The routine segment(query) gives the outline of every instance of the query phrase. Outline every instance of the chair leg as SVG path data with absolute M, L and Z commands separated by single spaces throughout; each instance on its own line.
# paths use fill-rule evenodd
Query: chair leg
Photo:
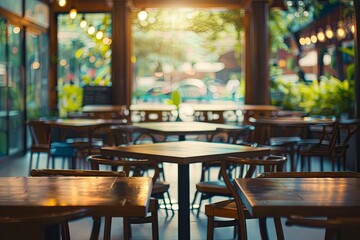
M 100 232 L 101 224 L 101 217 L 93 217 L 93 224 L 91 233 L 90 240 L 98 240 Z
M 207 240 L 213 240 L 214 238 L 214 217 L 212 216 L 208 216 L 207 234 Z
M 268 235 L 267 228 L 266 218 L 260 218 L 259 220 L 259 224 L 261 239 L 263 240 L 267 240 L 269 239 Z
M 61 239 L 64 240 L 70 240 L 70 236 L 69 227 L 68 221 L 65 221 L 60 224 L 61 230 Z
M 277 239 L 280 240 L 284 240 L 284 235 L 282 226 L 281 219 L 279 218 L 274 218 L 275 227 L 276 229 Z
M 33 154 L 31 151 L 30 155 L 29 168 L 28 174 L 29 172 L 29 175 L 32 169 Z
M 130 222 L 128 217 L 124 217 L 123 220 L 123 224 L 124 238 L 125 240 L 129 240 L 130 239 L 130 235 L 131 229 Z
M 195 194 L 194 195 L 193 202 L 192 200 L 191 208 L 194 209 L 194 205 L 197 199 L 198 193 L 200 193 L 196 190 Z
M 158 217 L 158 211 L 157 213 L 158 206 L 159 208 L 157 201 L 156 204 L 155 211 L 151 213 L 152 229 L 152 236 L 153 240 L 158 240 L 159 238 L 159 234 Z
M 104 240 L 110 240 L 111 238 L 111 230 L 112 218 L 110 217 L 105 217 L 104 233 Z

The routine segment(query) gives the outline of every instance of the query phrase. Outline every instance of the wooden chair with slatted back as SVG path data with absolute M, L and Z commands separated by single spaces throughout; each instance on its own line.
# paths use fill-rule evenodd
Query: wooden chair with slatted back
M 354 135 L 360 128 L 360 119 L 349 119 L 345 120 L 341 120 L 339 123 L 340 142 L 336 144 L 334 152 L 335 157 L 339 159 L 338 164 L 338 170 L 341 171 L 346 171 L 346 154 L 350 146 L 350 141 Z M 344 135 L 343 139 L 341 141 L 342 134 Z
M 142 128 L 132 125 L 115 125 L 110 127 L 113 145 L 118 146 L 132 145 L 133 144 L 152 143 L 156 142 L 155 138 L 151 135 L 147 129 Z M 173 212 L 171 199 L 169 191 L 170 186 L 169 182 L 165 181 L 165 177 L 163 165 L 162 163 L 159 163 L 159 178 L 156 182 L 153 189 L 153 197 L 163 200 L 163 205 L 167 215 L 168 215 L 168 208 Z M 145 168 L 142 169 L 146 172 Z M 169 207 L 166 206 L 169 205 Z
M 87 157 L 87 161 L 89 161 L 93 170 L 99 170 L 100 166 L 117 167 L 122 167 L 124 172 L 129 176 L 142 176 L 142 170 L 145 166 L 146 169 L 153 169 L 153 174 L 152 178 L 153 184 L 153 189 L 152 196 L 159 193 L 154 193 L 154 189 L 159 173 L 159 169 L 157 164 L 155 161 L 147 160 L 125 160 L 121 159 L 119 160 L 115 160 L 111 158 L 106 156 L 96 155 L 92 155 Z M 149 210 L 149 216 L 143 217 L 123 217 L 124 239 L 130 239 L 131 235 L 131 224 L 135 224 L 152 223 L 152 239 L 159 239 L 158 226 L 158 216 L 157 211 L 159 207 L 157 199 L 152 198 L 150 201 Z M 108 226 L 111 226 L 111 218 L 106 218 L 106 222 Z M 138 171 L 134 170 L 134 166 Z
M 282 171 L 286 162 L 286 157 L 271 155 L 258 158 L 246 158 L 228 157 L 221 162 L 221 172 L 226 186 L 232 197 L 232 199 L 222 201 L 206 205 L 205 208 L 205 213 L 208 218 L 207 235 L 207 239 L 210 240 L 214 239 L 214 229 L 220 227 L 235 226 L 234 237 L 238 234 L 239 239 L 246 240 L 247 236 L 246 219 L 252 219 L 252 217 L 245 208 L 236 190 L 233 185 L 234 173 L 228 169 L 237 169 L 239 174 L 235 177 L 244 178 L 250 178 L 256 176 L 256 173 L 263 172 L 275 172 Z M 260 227 L 260 232 L 263 239 L 268 239 L 266 227 L 266 219 L 259 219 Z M 283 235 L 281 223 L 279 218 L 274 218 L 278 239 L 282 239 Z M 224 220 L 224 218 L 229 219 L 231 220 Z
M 360 222 L 360 217 L 346 217 L 326 219 L 322 218 L 310 218 L 299 216 L 288 216 L 286 223 L 287 226 L 298 226 L 314 228 L 322 228 L 326 230 L 325 236 L 325 240 L 341 240 L 339 239 L 349 240 L 350 235 L 346 235 L 348 230 L 359 230 Z M 263 178 L 360 178 L 360 173 L 356 172 L 277 172 L 275 173 L 263 173 L 257 176 Z M 359 235 L 357 238 L 350 238 L 353 239 L 358 239 Z M 344 233 L 346 236 L 344 239 Z
M 80 170 L 73 170 L 51 169 L 31 169 L 30 175 L 34 177 L 47 176 L 81 176 L 112 177 L 125 177 L 126 173 L 122 171 L 121 172 L 107 171 Z M 60 215 L 60 219 L 62 219 L 61 225 L 62 235 L 67 236 L 70 240 L 68 221 L 85 217 L 89 217 L 90 215 L 89 213 L 85 214 L 83 212 L 85 211 L 74 210 L 73 214 L 72 212 L 57 213 Z M 97 216 L 93 218 L 93 226 L 90 238 L 92 240 L 98 239 L 99 234 L 100 230 L 101 218 Z M 108 232 L 104 231 L 104 236 L 110 236 L 110 227 L 106 226 L 105 228 Z
M 301 170 L 303 170 L 305 162 L 307 159 L 308 171 L 311 171 L 310 165 L 311 167 L 310 161 L 313 161 L 316 157 L 320 158 L 320 166 L 323 171 L 323 161 L 326 157 L 330 159 L 332 163 L 332 172 L 335 168 L 336 159 L 340 157 L 336 154 L 335 149 L 337 142 L 339 130 L 339 121 L 334 121 L 326 124 L 324 123 L 318 125 L 318 127 L 322 129 L 320 138 L 319 143 L 315 144 L 311 144 L 311 145 L 307 147 L 303 147 L 298 150 L 298 154 L 300 158 L 301 164 Z
M 221 161 L 215 161 L 211 162 L 202 163 L 201 175 L 200 180 L 196 185 L 196 191 L 192 203 L 192 209 L 198 209 L 197 216 L 198 216 L 203 201 L 211 198 L 217 196 L 230 197 L 231 195 L 227 189 L 223 180 L 221 180 L 221 176 L 220 167 Z M 218 128 L 209 140 L 213 141 L 215 136 L 220 133 L 225 133 L 227 136 L 227 143 L 245 145 L 251 145 L 253 138 L 253 132 L 255 127 L 251 125 L 244 125 L 240 128 L 233 128 L 229 129 L 225 128 Z M 211 169 L 215 169 L 219 170 L 218 176 L 218 180 L 210 180 L 210 173 Z M 195 207 L 197 199 L 200 193 L 200 197 L 198 207 Z M 205 178 L 207 174 L 207 180 Z
M 67 143 L 63 142 L 51 142 L 51 127 L 45 121 L 39 120 L 28 120 L 27 123 L 32 141 L 30 149 L 30 153 L 29 174 L 32 168 L 33 162 L 33 157 L 34 153 L 38 154 L 37 158 L 36 167 L 38 168 L 40 156 L 41 152 L 47 155 L 47 168 L 51 167 L 50 166 L 50 160 L 52 160 L 52 167 L 55 168 L 55 157 L 63 157 L 63 162 L 62 164 L 64 168 L 64 162 L 65 158 L 71 159 L 71 168 L 75 168 L 77 152 L 76 149 L 71 146 Z

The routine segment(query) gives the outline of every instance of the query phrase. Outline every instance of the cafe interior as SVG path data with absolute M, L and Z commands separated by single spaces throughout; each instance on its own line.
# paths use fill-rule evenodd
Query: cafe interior
M 360 238 L 360 66 L 359 41 L 360 1 L 345 0 L 95 0 L 0 0 L 0 239 L 71 239 L 75 240 L 100 239 L 280 239 L 298 240 L 302 239 L 351 240 Z

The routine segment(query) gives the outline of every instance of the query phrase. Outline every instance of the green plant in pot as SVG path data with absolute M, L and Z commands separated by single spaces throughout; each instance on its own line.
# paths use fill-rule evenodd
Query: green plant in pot
M 168 99 L 164 102 L 167 104 L 171 105 L 175 105 L 177 110 L 177 116 L 176 121 L 181 121 L 181 120 L 179 112 L 179 108 L 182 102 L 182 97 L 180 91 L 176 90 L 174 90 L 171 94 L 171 99 Z

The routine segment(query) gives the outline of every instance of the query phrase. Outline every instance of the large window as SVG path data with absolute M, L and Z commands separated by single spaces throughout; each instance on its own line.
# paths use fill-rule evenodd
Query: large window
M 183 101 L 205 101 L 209 102 L 220 101 L 243 101 L 243 93 L 241 89 L 243 76 L 241 69 L 243 35 L 242 18 L 243 14 L 240 10 L 202 9 L 191 9 L 146 9 L 148 15 L 143 19 L 138 19 L 134 13 L 133 32 L 134 63 L 135 61 L 133 103 L 146 102 L 163 102 L 172 97 L 171 93 L 177 90 L 181 94 Z
M 111 15 L 103 13 L 89 13 L 85 14 L 78 14 L 74 20 L 70 19 L 69 14 L 62 14 L 58 15 L 58 80 L 58 94 L 59 110 L 60 116 L 66 116 L 68 112 L 81 111 L 83 87 L 88 85 L 93 86 L 111 86 Z

